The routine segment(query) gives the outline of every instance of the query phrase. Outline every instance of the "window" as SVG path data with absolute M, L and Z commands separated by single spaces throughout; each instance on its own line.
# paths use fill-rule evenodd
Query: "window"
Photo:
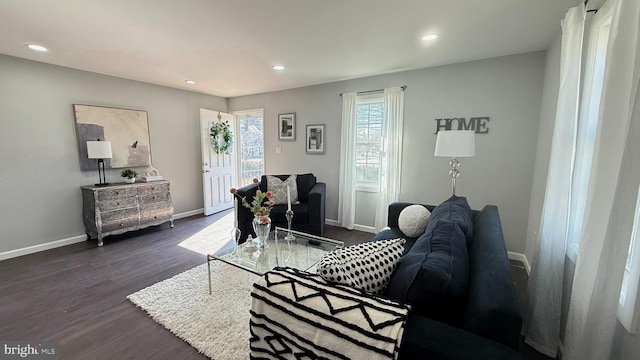
M 638 245 L 640 237 L 640 188 L 639 186 L 634 216 L 634 220 L 630 244 L 627 258 L 619 301 L 618 312 L 618 318 L 621 323 L 630 333 L 634 334 L 637 326 L 638 314 L 636 308 L 636 300 L 638 288 L 640 284 L 640 249 L 638 249 Z
M 383 93 L 378 94 L 359 95 L 356 104 L 356 159 L 355 163 L 356 169 L 356 190 L 361 191 L 378 192 L 379 188 L 382 146 L 382 137 L 384 114 Z
M 264 152 L 263 129 L 263 113 L 262 109 L 254 110 L 234 112 L 234 114 L 238 120 L 239 132 L 239 142 L 240 156 L 238 160 L 240 164 L 239 168 L 240 170 L 240 186 L 245 186 L 252 183 L 252 178 L 259 178 L 264 172 Z
M 567 230 L 567 255 L 575 262 L 582 233 L 592 162 L 597 131 L 600 106 L 606 60 L 606 51 L 609 37 L 611 18 L 611 12 L 604 7 L 593 18 L 591 30 L 589 37 L 589 45 L 583 87 L 583 91 L 576 138 L 576 146 L 572 171 L 569 213 L 569 220 Z

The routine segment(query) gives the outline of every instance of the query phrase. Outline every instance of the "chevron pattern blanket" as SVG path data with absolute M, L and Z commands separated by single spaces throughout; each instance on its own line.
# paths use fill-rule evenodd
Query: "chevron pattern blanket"
M 328 359 L 397 359 L 400 344 L 410 307 L 341 285 L 328 284 L 320 276 L 289 268 L 277 268 L 263 275 L 253 286 L 250 328 L 251 335 L 250 347 L 252 359 L 296 359 L 305 358 Z

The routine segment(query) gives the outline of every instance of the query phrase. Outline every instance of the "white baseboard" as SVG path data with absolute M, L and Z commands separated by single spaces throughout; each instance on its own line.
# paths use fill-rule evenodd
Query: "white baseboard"
M 522 262 L 528 275 L 530 274 L 530 266 L 526 257 L 525 254 L 508 251 L 508 255 L 509 259 Z
M 340 224 L 337 220 L 325 219 L 325 224 L 327 225 L 336 226 L 340 226 Z
M 83 234 L 81 235 L 75 236 L 67 238 L 36 245 L 30 246 L 23 248 L 12 250 L 7 251 L 0 253 L 0 261 L 21 256 L 39 252 L 56 248 L 77 243 L 83 242 L 87 240 L 87 234 Z
M 64 239 L 62 239 L 18 249 L 11 250 L 0 253 L 0 261 L 21 256 L 35 253 L 81 242 L 88 240 L 86 234 L 81 235 L 74 236 Z M 203 214 L 204 210 L 203 208 L 194 210 L 177 214 L 174 214 L 174 219 L 180 219 L 199 214 Z
M 370 233 L 375 234 L 375 229 L 374 227 L 366 226 L 362 225 L 354 224 L 354 230 L 356 230 Z
M 174 214 L 174 220 L 180 219 L 204 213 L 204 208 L 200 208 L 195 210 Z
M 356 230 L 375 234 L 375 228 L 373 227 L 355 224 L 354 226 L 354 230 Z M 325 219 L 325 224 L 328 225 L 341 227 L 341 225 L 337 220 Z

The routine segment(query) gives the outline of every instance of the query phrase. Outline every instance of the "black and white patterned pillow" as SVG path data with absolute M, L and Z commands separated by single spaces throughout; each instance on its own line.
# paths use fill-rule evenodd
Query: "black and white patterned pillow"
M 396 239 L 367 242 L 335 250 L 323 256 L 317 265 L 317 274 L 327 281 L 346 285 L 375 294 L 381 294 L 385 290 L 398 262 L 402 256 L 406 239 Z
M 299 203 L 298 199 L 297 178 L 297 174 L 291 175 L 284 181 L 275 176 L 267 175 L 267 191 L 271 191 L 273 195 L 271 199 L 274 201 L 275 205 L 283 204 L 287 204 L 287 185 L 289 186 L 290 192 L 290 200 L 293 205 Z

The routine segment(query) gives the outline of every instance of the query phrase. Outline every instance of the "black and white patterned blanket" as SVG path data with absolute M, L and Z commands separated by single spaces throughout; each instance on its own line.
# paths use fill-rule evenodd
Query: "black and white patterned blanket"
M 250 346 L 252 359 L 396 359 L 410 307 L 384 299 L 341 285 L 328 284 L 320 276 L 289 268 L 277 268 L 263 275 L 253 286 L 250 328 L 251 333 Z

